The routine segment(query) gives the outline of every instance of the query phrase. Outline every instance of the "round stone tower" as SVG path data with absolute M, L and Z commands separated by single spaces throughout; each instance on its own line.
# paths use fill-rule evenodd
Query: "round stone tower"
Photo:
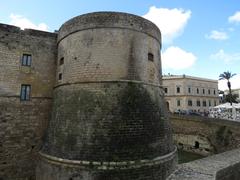
M 176 150 L 172 142 L 171 131 L 165 111 L 161 75 L 161 59 L 160 55 L 161 43 L 161 35 L 159 29 L 151 22 L 138 16 L 124 13 L 108 12 L 99 12 L 82 15 L 74 18 L 63 24 L 59 31 L 58 40 L 57 84 L 54 89 L 54 98 L 52 114 L 44 145 L 40 153 L 41 158 L 37 168 L 37 180 L 156 180 L 165 179 L 174 169 L 176 162 Z

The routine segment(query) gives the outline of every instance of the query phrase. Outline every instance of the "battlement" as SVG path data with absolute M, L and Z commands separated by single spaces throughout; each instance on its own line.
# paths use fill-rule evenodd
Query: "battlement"
M 25 29 L 23 30 L 16 26 L 5 24 L 0 23 L 0 31 L 4 31 L 8 33 L 17 33 L 21 34 L 34 36 L 39 37 L 51 37 L 55 38 L 57 37 L 57 33 L 55 33 L 44 31 L 32 29 Z
M 124 28 L 133 30 L 148 34 L 156 39 L 160 42 L 161 42 L 161 34 L 159 29 L 155 24 L 150 21 L 139 16 L 134 15 L 126 13 L 118 12 L 94 12 L 96 13 L 91 13 L 78 16 L 71 19 L 63 24 L 60 29 L 59 32 L 58 42 L 70 34 L 74 33 L 75 32 L 87 29 L 96 28 Z

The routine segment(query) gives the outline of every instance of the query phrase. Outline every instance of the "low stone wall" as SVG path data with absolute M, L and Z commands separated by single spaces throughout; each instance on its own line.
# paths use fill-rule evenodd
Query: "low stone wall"
M 239 129 L 240 125 L 240 122 L 233 121 L 220 119 L 211 118 L 198 116 L 174 115 L 170 115 L 170 121 L 172 125 L 174 136 L 174 140 L 178 147 L 178 148 L 182 149 L 186 151 L 197 153 L 205 156 L 223 152 L 231 150 L 236 148 L 240 148 L 240 133 Z
M 240 178 L 240 149 L 236 149 L 231 151 L 230 151 L 216 155 L 215 155 L 205 158 L 180 165 L 179 165 L 177 169 L 167 180 L 221 180 L 239 180 Z

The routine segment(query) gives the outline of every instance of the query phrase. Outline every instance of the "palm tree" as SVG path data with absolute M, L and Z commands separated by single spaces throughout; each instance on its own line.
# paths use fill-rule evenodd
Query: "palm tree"
M 227 71 L 228 72 L 223 72 L 223 73 L 219 75 L 219 80 L 225 80 L 223 79 L 227 80 L 227 85 L 229 89 L 229 96 L 232 97 L 231 87 L 230 78 L 231 78 L 237 74 L 234 73 L 233 75 L 231 72 Z M 232 98 L 230 98 L 230 103 L 232 106 Z

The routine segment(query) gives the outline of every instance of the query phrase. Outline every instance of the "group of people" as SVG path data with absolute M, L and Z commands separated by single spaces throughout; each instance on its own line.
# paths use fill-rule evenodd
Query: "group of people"
M 238 104 L 234 103 L 230 104 L 231 103 L 224 103 L 226 104 L 222 104 L 218 106 L 211 108 L 209 112 L 209 117 L 214 118 L 227 119 L 229 120 L 240 121 L 240 103 Z

